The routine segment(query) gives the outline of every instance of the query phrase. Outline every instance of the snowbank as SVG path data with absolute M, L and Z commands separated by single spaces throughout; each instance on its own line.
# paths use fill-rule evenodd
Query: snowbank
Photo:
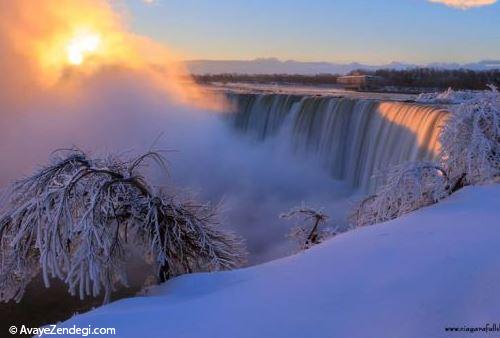
M 445 333 L 445 327 L 499 325 L 500 318 L 500 184 L 465 188 L 437 205 L 425 208 L 392 221 L 343 234 L 304 253 L 250 268 L 227 272 L 183 276 L 156 288 L 151 296 L 121 300 L 85 314 L 76 316 L 61 325 L 65 327 L 116 327 L 118 337 L 232 337 L 287 337 L 446 337 L 472 336 L 468 333 Z

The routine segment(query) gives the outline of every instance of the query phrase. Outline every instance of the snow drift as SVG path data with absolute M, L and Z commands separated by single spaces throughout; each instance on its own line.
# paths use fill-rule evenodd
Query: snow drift
M 345 233 L 304 253 L 250 268 L 228 272 L 182 276 L 152 290 L 150 296 L 121 300 L 88 313 L 76 316 L 59 326 L 100 327 L 116 327 L 118 337 L 160 336 L 181 337 L 385 337 L 444 337 L 446 327 L 492 327 L 500 317 L 500 255 L 498 251 L 500 213 L 497 204 L 500 199 L 500 185 L 467 187 L 440 203 L 417 211 L 390 222 Z

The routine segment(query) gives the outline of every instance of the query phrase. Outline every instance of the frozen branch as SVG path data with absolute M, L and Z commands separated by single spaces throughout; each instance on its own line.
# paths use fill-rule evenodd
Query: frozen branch
M 301 223 L 293 227 L 288 236 L 289 237 L 297 242 L 299 246 L 299 250 L 305 250 L 315 245 L 320 243 L 327 238 L 334 236 L 333 232 L 319 228 L 320 225 L 326 223 L 329 217 L 321 211 L 305 206 L 300 206 L 292 209 L 288 212 L 280 215 L 280 218 L 287 219 L 300 219 Z
M 419 99 L 424 100 L 441 102 L 459 102 L 460 104 L 449 107 L 450 115 L 440 135 L 441 150 L 438 163 L 410 163 L 395 167 L 387 173 L 385 184 L 378 189 L 376 194 L 365 199 L 356 207 L 351 217 L 351 222 L 358 226 L 368 225 L 393 219 L 409 212 L 434 203 L 469 184 L 475 184 L 497 179 L 500 175 L 500 94 L 495 87 L 491 86 L 489 91 L 475 92 L 455 92 L 450 89 L 444 93 L 424 96 Z
M 460 185 L 473 184 L 493 179 L 500 175 L 500 94 L 495 87 L 491 86 L 491 90 L 476 95 L 467 101 L 451 109 L 451 115 L 442 132 L 440 138 L 442 150 L 440 154 L 442 165 L 450 175 L 450 179 L 456 184 Z
M 31 176 L 14 184 L 5 211 L 0 218 L 0 300 L 7 301 L 13 299 L 19 301 L 32 278 L 41 272 L 46 286 L 50 286 L 50 278 L 58 278 L 68 285 L 70 293 L 79 294 L 81 298 L 89 295 L 96 296 L 103 292 L 107 303 L 117 283 L 126 284 L 125 262 L 130 252 L 138 251 L 153 264 L 161 280 L 184 273 L 235 268 L 245 260 L 245 250 L 240 238 L 218 228 L 217 210 L 208 205 L 201 205 L 191 201 L 179 201 L 161 189 L 153 189 L 139 170 L 149 159 L 166 168 L 165 161 L 159 153 L 149 152 L 131 161 L 124 161 L 118 158 L 92 159 L 81 151 L 72 149 L 55 152 L 51 163 Z
M 434 203 L 448 195 L 450 190 L 450 184 L 447 173 L 437 164 L 430 162 L 422 162 L 420 163 L 408 163 L 398 166 L 393 167 L 387 174 L 385 183 L 377 189 L 376 194 L 364 199 L 354 210 L 350 218 L 352 223 L 357 226 L 369 225 L 390 220 L 420 208 Z

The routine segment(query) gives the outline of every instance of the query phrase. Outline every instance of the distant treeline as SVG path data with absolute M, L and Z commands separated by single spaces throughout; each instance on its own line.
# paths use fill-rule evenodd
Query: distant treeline
M 212 83 L 216 82 L 225 83 L 234 83 L 241 82 L 250 83 L 271 84 L 275 83 L 280 84 L 324 85 L 329 85 L 336 84 L 339 75 L 326 74 L 308 75 L 270 74 L 208 74 L 204 75 L 193 75 L 195 80 L 199 83 Z
M 383 77 L 385 86 L 404 88 L 423 88 L 446 89 L 450 87 L 454 89 L 485 89 L 488 84 L 493 84 L 500 88 L 500 70 L 482 71 L 475 71 L 462 69 L 456 70 L 445 70 L 429 68 L 413 68 L 415 69 L 401 70 L 382 69 L 374 71 L 360 70 L 353 71 L 348 75 L 373 75 Z M 212 83 L 216 82 L 225 83 L 233 83 L 242 82 L 249 83 L 272 84 L 325 85 L 333 85 L 337 84 L 337 78 L 341 76 L 336 74 L 300 75 L 276 74 L 207 74 L 205 75 L 194 75 L 194 79 L 199 83 Z
M 372 75 L 383 77 L 386 85 L 398 87 L 431 88 L 436 88 L 445 89 L 450 87 L 454 89 L 465 89 L 478 90 L 485 89 L 489 83 L 500 87 L 500 70 L 482 71 L 476 71 L 460 69 L 458 70 L 444 70 L 428 68 L 414 68 L 416 69 L 400 70 L 383 69 L 375 71 L 365 71 L 361 70 L 353 73 L 359 74 Z

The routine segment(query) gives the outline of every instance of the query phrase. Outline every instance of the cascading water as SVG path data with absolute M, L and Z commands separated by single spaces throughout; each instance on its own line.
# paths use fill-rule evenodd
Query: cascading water
M 391 166 L 409 161 L 430 160 L 435 158 L 439 150 L 438 135 L 447 113 L 444 109 L 411 103 L 393 102 L 330 97 L 315 97 L 275 94 L 231 94 L 229 97 L 236 112 L 232 115 L 232 121 L 237 130 L 250 134 L 260 140 L 265 140 L 277 136 L 290 138 L 293 149 L 296 153 L 319 158 L 334 178 L 347 181 L 354 187 L 366 192 L 373 191 L 380 181 L 376 177 Z

